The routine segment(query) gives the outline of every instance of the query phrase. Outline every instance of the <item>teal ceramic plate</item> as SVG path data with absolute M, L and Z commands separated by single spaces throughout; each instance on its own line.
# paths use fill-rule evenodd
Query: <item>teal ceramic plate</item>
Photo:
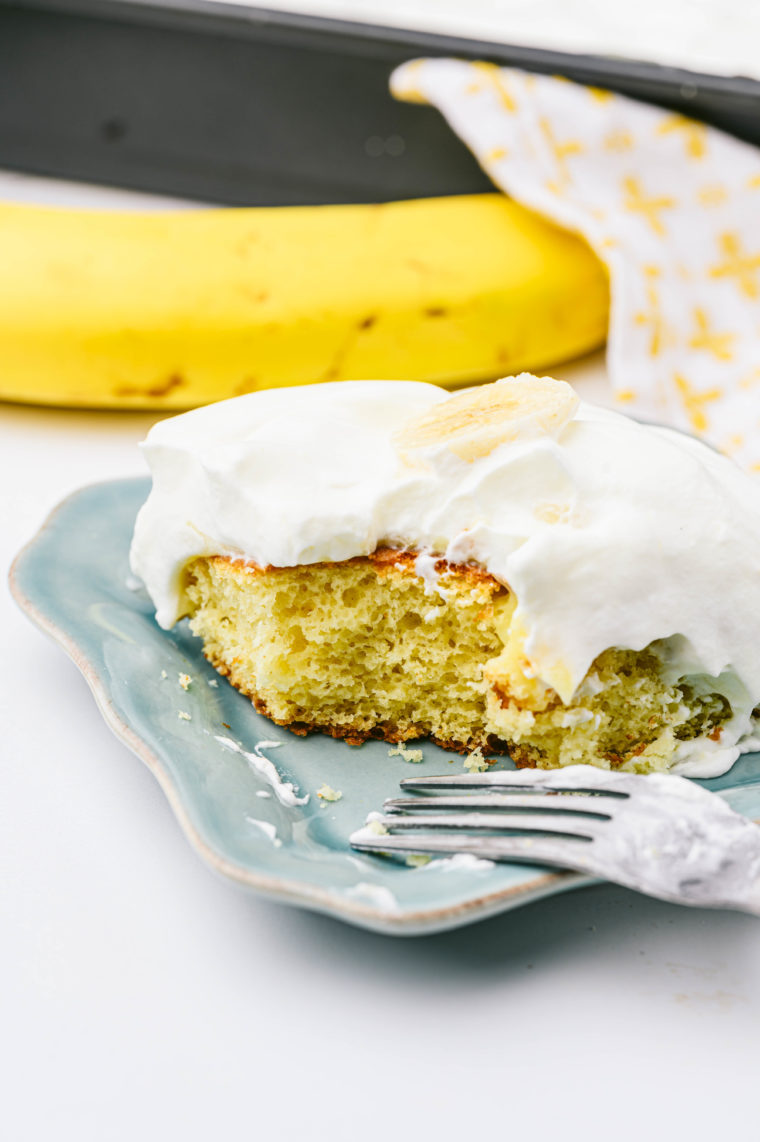
M 386 797 L 397 794 L 399 780 L 413 772 L 433 774 L 462 768 L 462 759 L 424 743 L 424 761 L 416 766 L 390 754 L 387 745 L 375 741 L 356 749 L 321 735 L 299 738 L 270 723 L 209 667 L 185 622 L 169 633 L 156 626 L 148 596 L 130 579 L 128 553 L 135 516 L 149 489 L 148 480 L 128 480 L 87 487 L 63 502 L 16 560 L 10 579 L 15 598 L 31 619 L 61 644 L 84 674 L 110 727 L 155 773 L 191 843 L 212 867 L 240 884 L 281 901 L 328 913 L 357 925 L 394 934 L 412 934 L 449 929 L 591 881 L 587 878 L 531 866 L 504 864 L 470 868 L 442 860 L 417 869 L 351 851 L 347 838 Z M 760 817 L 760 754 L 746 755 L 728 775 L 705 784 L 728 791 L 733 807 L 754 818 Z M 340 801 L 326 802 L 316 795 L 323 783 L 343 793 Z

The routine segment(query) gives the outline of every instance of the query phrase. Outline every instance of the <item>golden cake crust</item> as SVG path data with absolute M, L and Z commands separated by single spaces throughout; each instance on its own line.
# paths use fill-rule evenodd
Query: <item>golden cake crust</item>
M 391 575 L 402 570 L 407 572 L 412 571 L 420 553 L 391 547 L 381 547 L 366 556 L 358 556 L 341 561 L 341 566 L 352 565 L 372 565 L 380 575 L 386 574 Z M 452 573 L 471 583 L 487 587 L 493 595 L 508 593 L 508 588 L 483 568 L 470 563 L 452 563 L 440 556 L 433 565 L 437 574 Z M 252 561 L 236 560 L 228 556 L 211 556 L 209 561 L 214 563 L 223 571 L 225 564 L 230 571 L 242 569 L 251 574 L 263 574 L 290 573 L 294 568 L 271 565 L 262 566 Z M 325 561 L 308 564 L 308 568 L 323 568 L 335 565 Z

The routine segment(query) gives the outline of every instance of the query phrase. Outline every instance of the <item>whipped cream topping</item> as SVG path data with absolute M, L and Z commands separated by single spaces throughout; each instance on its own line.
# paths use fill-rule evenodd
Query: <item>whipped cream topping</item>
M 131 555 L 132 571 L 146 583 L 161 625 L 168 628 L 186 612 L 182 570 L 193 557 L 220 554 L 266 566 L 291 566 L 367 555 L 384 545 L 481 565 L 514 592 L 530 670 L 569 702 L 595 658 L 609 646 L 640 650 L 659 639 L 668 680 L 689 676 L 695 688 L 726 694 L 734 713 L 719 742 L 680 743 L 679 770 L 703 776 L 728 769 L 752 729 L 751 711 L 760 700 L 760 499 L 756 483 L 729 460 L 696 440 L 669 429 L 643 426 L 617 413 L 563 397 L 563 416 L 547 428 L 533 420 L 499 442 L 457 454 L 448 432 L 412 453 L 400 446 L 410 426 L 453 397 L 431 384 L 392 381 L 341 383 L 262 391 L 195 410 L 154 425 L 143 447 L 153 478 L 153 489 L 137 520 Z M 422 559 L 417 571 L 431 582 L 431 564 Z

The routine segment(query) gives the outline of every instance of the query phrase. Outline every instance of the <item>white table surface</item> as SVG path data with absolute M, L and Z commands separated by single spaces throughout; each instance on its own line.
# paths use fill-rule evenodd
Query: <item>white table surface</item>
M 747 916 L 680 909 L 607 886 L 573 892 L 449 934 L 407 939 L 384 937 L 254 897 L 211 873 L 190 848 L 151 773 L 108 731 L 81 676 L 62 651 L 29 623 L 4 590 L 0 593 L 2 758 L 0 781 L 0 1134 L 11 1142 L 126 1142 L 179 1139 L 365 1140 L 491 1138 L 542 1139 L 706 1139 L 756 1131 L 756 1066 L 760 1040 L 760 923 Z M 155 417 L 150 414 L 83 412 L 0 404 L 1 563 L 6 565 L 63 495 L 84 484 L 144 472 L 136 446 Z M 151 206 L 149 199 L 0 175 L 0 197 Z M 557 372 L 577 382 L 584 395 L 606 396 L 603 363 L 597 358 Z

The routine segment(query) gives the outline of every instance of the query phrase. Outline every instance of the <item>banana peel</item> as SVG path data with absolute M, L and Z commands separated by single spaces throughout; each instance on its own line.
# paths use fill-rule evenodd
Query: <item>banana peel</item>
M 219 209 L 143 214 L 0 203 L 0 396 L 6 400 L 80 407 L 169 410 L 186 408 L 265 388 L 349 379 L 416 379 L 454 386 L 549 366 L 590 351 L 605 341 L 608 317 L 608 284 L 605 270 L 582 239 L 555 226 L 497 193 L 369 205 Z

